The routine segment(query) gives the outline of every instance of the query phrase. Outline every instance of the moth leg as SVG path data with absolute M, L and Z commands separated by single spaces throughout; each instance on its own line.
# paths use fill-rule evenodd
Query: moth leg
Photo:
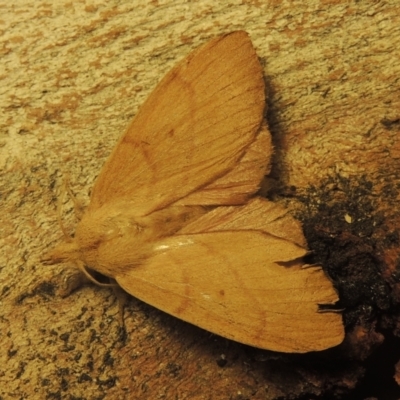
M 111 279 L 109 283 L 103 283 L 96 279 L 90 272 L 83 263 L 78 263 L 78 267 L 82 273 L 82 275 L 88 280 L 94 283 L 99 286 L 104 287 L 111 287 L 113 290 L 118 302 L 119 308 L 119 323 L 122 331 L 125 331 L 124 314 L 124 308 L 128 300 L 128 294 L 123 290 L 120 287 L 115 280 Z
M 58 295 L 63 298 L 67 297 L 72 294 L 75 290 L 79 288 L 88 282 L 88 278 L 83 274 L 75 269 L 69 269 L 69 268 L 62 272 L 63 276 L 61 280 L 61 285 L 58 289 Z
M 126 292 L 114 281 L 115 283 L 112 287 L 114 293 L 117 299 L 118 303 L 119 311 L 119 316 L 118 314 L 120 329 L 121 337 L 124 338 L 126 334 L 126 330 L 124 316 L 124 310 L 129 298 L 129 294 Z

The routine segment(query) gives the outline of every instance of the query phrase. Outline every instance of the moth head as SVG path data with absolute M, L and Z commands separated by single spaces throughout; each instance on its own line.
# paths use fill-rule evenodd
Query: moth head
M 96 284 L 100 286 L 114 286 L 114 283 L 105 283 L 99 280 L 97 276 L 94 275 L 94 271 L 87 268 L 85 264 L 81 259 L 82 255 L 81 254 L 80 247 L 76 241 L 68 241 L 59 244 L 45 255 L 41 260 L 43 264 L 50 265 L 70 261 L 74 263 L 85 276 L 91 281 Z
M 80 249 L 76 241 L 72 240 L 71 241 L 65 242 L 60 243 L 50 251 L 42 257 L 41 261 L 45 264 L 50 265 L 70 261 L 74 262 L 80 259 Z
M 104 232 L 105 229 L 109 230 L 106 223 L 106 219 L 96 214 L 94 216 L 90 213 L 85 213 L 78 224 L 74 237 L 69 237 L 63 229 L 65 239 L 46 254 L 41 260 L 44 264 L 51 265 L 66 262 L 71 262 L 75 264 L 87 264 L 87 257 L 92 258 L 92 253 L 96 251 L 100 243 L 106 239 Z

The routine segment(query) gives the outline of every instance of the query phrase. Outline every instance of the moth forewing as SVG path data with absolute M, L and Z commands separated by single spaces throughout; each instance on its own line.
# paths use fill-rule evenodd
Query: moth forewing
M 243 30 L 213 39 L 192 53 L 173 68 L 161 81 L 143 105 L 105 164 L 93 188 L 90 209 L 97 208 L 108 202 L 114 202 L 116 198 L 126 197 L 135 202 L 136 209 L 143 214 L 168 206 L 212 182 L 234 168 L 246 149 L 255 139 L 263 118 L 265 103 L 264 83 L 261 67 L 248 35 Z
M 319 267 L 303 268 L 300 257 L 304 254 L 304 249 L 289 241 L 256 231 L 223 231 L 189 235 L 177 235 L 164 239 L 157 244 L 157 251 L 135 270 L 131 269 L 116 278 L 117 282 L 127 291 L 146 302 L 179 318 L 222 336 L 256 347 L 285 352 L 305 352 L 322 350 L 339 344 L 343 339 L 343 327 L 341 315 L 335 312 L 319 313 L 319 304 L 333 304 L 337 299 L 337 295 L 331 283 Z M 285 267 L 275 261 L 281 258 L 282 250 L 292 254 L 291 267 Z

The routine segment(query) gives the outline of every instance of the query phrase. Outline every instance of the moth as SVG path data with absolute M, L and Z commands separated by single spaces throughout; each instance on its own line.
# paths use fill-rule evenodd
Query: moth
M 46 263 L 73 262 L 89 273 L 94 270 L 116 281 L 126 292 L 163 311 L 226 338 L 256 347 L 283 352 L 305 352 L 322 350 L 337 345 L 343 340 L 344 332 L 341 314 L 330 308 L 339 298 L 331 282 L 319 266 L 305 265 L 302 259 L 308 252 L 300 224 L 282 207 L 256 195 L 263 176 L 269 172 L 272 149 L 271 138 L 263 115 L 265 107 L 265 91 L 262 68 L 248 34 L 241 30 L 214 38 L 191 53 L 174 67 L 161 81 L 145 102 L 114 149 L 95 182 L 87 209 L 77 226 L 74 237 L 56 246 L 45 258 Z

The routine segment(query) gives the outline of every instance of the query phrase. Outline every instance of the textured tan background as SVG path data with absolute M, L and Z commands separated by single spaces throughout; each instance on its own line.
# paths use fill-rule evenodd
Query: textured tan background
M 248 30 L 263 65 L 268 89 L 269 120 L 274 137 L 275 153 L 273 175 L 284 187 L 295 186 L 300 192 L 332 175 L 356 178 L 364 174 L 371 179 L 373 196 L 382 194 L 382 188 L 399 184 L 400 147 L 398 121 L 400 114 L 400 16 L 397 0 L 349 2 L 344 0 L 296 2 L 286 1 L 141 1 L 93 0 L 71 1 L 16 0 L 0 3 L 0 187 L 1 203 L 0 226 L 0 336 L 0 399 L 95 399 L 110 398 L 133 399 L 272 399 L 283 396 L 325 392 L 325 379 L 346 389 L 353 383 L 343 383 L 333 372 L 327 377 L 303 368 L 297 357 L 298 369 L 274 369 L 276 354 L 259 351 L 218 338 L 131 299 L 125 309 L 126 336 L 120 334 L 117 299 L 112 290 L 86 284 L 65 298 L 61 296 L 66 284 L 74 279 L 72 266 L 44 267 L 39 260 L 44 251 L 61 238 L 56 211 L 56 195 L 64 179 L 69 178 L 72 190 L 85 201 L 98 171 L 118 138 L 145 98 L 165 72 L 192 49 L 215 35 L 238 29 Z M 75 224 L 70 200 L 65 206 L 64 222 L 72 229 Z

